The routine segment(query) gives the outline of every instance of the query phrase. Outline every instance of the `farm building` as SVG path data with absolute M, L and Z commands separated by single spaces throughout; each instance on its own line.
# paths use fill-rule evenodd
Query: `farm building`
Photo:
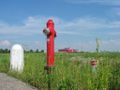
M 61 49 L 57 50 L 60 52 L 64 52 L 71 53 L 78 52 L 78 50 L 71 48 L 63 48 L 65 49 Z

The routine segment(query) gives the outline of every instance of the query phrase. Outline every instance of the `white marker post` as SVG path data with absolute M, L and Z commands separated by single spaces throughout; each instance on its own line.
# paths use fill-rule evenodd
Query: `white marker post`
M 21 45 L 17 44 L 13 45 L 13 46 L 11 50 L 11 51 L 10 55 L 11 53 L 10 64 L 10 68 L 13 72 L 14 71 L 22 72 L 24 67 L 24 51 Z

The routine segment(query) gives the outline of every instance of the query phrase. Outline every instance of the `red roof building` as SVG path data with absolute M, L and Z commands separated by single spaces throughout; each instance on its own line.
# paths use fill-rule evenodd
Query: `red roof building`
M 64 52 L 71 53 L 78 52 L 78 50 L 71 48 L 63 48 L 65 49 L 61 49 L 57 50 L 60 52 Z

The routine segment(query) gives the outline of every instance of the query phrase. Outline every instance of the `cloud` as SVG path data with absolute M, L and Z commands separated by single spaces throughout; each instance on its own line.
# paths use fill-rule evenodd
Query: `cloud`
M 103 35 L 107 35 L 111 36 L 115 35 L 119 36 L 120 22 L 119 20 L 108 20 L 103 18 L 91 17 L 82 17 L 76 18 L 70 21 L 64 20 L 60 18 L 56 17 L 52 17 L 54 20 L 55 24 L 55 28 L 58 36 L 63 35 L 79 36 L 88 37 L 95 37 L 100 34 L 102 35 L 101 38 Z M 39 37 L 39 40 L 40 38 L 42 43 L 42 40 L 40 36 L 44 34 L 43 33 L 42 31 L 45 26 L 46 28 L 46 24 L 47 20 L 51 17 L 35 17 L 37 16 L 31 17 L 31 16 L 21 22 L 21 25 L 11 25 L 7 23 L 0 22 L 0 35 L 7 38 L 2 38 L 9 40 L 9 38 L 13 39 L 17 41 L 17 39 L 21 40 L 22 41 L 26 40 L 30 41 L 32 40 L 33 42 L 35 37 Z
M 103 41 L 101 42 L 106 45 L 110 44 L 119 45 L 120 47 L 120 39 L 109 39 L 111 40 Z
M 22 23 L 22 25 L 14 25 L 14 26 L 7 24 L 1 23 L 0 26 L 0 34 L 4 34 L 9 35 L 7 34 L 17 35 L 15 34 L 20 35 L 26 35 L 38 33 L 41 33 L 37 30 L 41 28 L 39 24 L 38 26 L 39 23 L 40 22 L 42 21 L 37 22 L 39 21 L 37 19 L 33 17 L 34 18 L 28 17 L 27 21 Z
M 67 2 L 75 4 L 94 4 L 107 5 L 115 5 L 119 6 L 120 5 L 120 1 L 118 0 L 64 0 Z
M 100 42 L 100 51 L 120 51 L 120 39 L 111 39 L 109 40 L 102 40 L 98 41 Z M 96 41 L 94 40 L 90 40 L 92 41 L 84 42 L 79 42 L 72 46 L 76 47 L 75 46 L 81 50 L 79 51 L 95 51 L 96 49 Z
M 46 21 L 47 21 L 49 17 L 35 17 L 37 16 L 31 17 L 31 16 L 27 18 L 21 22 L 21 25 L 15 25 L 17 24 L 11 25 L 9 23 L 5 23 L 1 21 L 0 24 L 0 34 L 10 35 L 8 34 L 17 35 L 15 34 L 20 35 L 29 35 L 33 34 L 31 35 L 36 34 L 41 34 L 42 33 L 42 29 L 45 27 Z
M 21 44 L 23 46 L 24 50 L 31 50 L 32 49 L 33 50 L 40 49 L 44 48 L 42 46 L 43 42 L 41 45 L 41 41 L 29 41 L 27 42 L 25 44 L 25 42 Z
M 101 48 L 102 50 L 115 51 L 120 51 L 120 39 L 112 39 L 108 40 L 103 40 L 101 44 Z
M 120 29 L 120 21 L 112 21 L 104 19 L 92 17 L 82 17 L 68 21 L 60 19 L 60 18 L 55 17 L 53 18 L 55 22 L 55 27 L 58 33 L 61 34 L 77 35 L 81 35 L 80 32 L 81 31 L 85 30 L 87 31 L 92 30 L 109 29 Z M 42 34 L 42 30 L 46 25 L 46 23 L 49 18 L 50 17 L 28 17 L 26 20 L 25 19 L 21 25 L 11 25 L 4 23 L 0 23 L 0 34 L 5 35 L 14 35 L 12 36 L 17 35 L 17 36 L 20 35 L 27 35 L 25 36 L 29 35 Z
M 72 43 L 68 45 L 65 45 L 69 43 L 66 43 L 63 47 L 68 46 L 82 48 L 87 51 L 88 50 L 90 51 L 95 50 L 95 41 L 92 41 L 93 37 L 95 40 L 96 36 L 97 36 L 104 39 L 104 37 L 107 37 L 112 38 L 114 34 L 114 36 L 120 36 L 119 28 L 120 30 L 120 21 L 118 20 L 110 20 L 102 18 L 92 17 L 82 17 L 76 18 L 70 21 L 66 20 L 56 17 L 52 17 L 54 20 L 55 24 L 55 28 L 57 32 L 57 36 L 61 36 L 57 38 L 58 42 L 57 47 L 59 46 L 61 47 L 64 42 L 75 40 L 74 42 L 75 44 L 74 46 Z M 28 49 L 34 48 L 35 49 L 40 47 L 40 49 L 44 48 L 45 42 L 44 37 L 40 36 L 43 35 L 42 31 L 45 26 L 46 28 L 46 24 L 47 20 L 51 17 L 41 17 L 31 16 L 21 22 L 21 25 L 15 25 L 17 24 L 11 25 L 8 23 L 6 23 L 0 22 L 0 31 L 1 39 L 4 39 L 0 41 L 1 44 L 0 45 L 2 48 L 5 44 L 5 46 L 9 46 L 12 44 L 8 40 L 12 41 L 13 43 L 18 42 L 16 43 L 21 43 Z M 112 44 L 113 41 L 109 41 L 108 45 L 104 42 L 103 48 L 105 49 L 105 44 L 106 46 L 113 45 L 110 49 L 114 48 L 114 46 L 119 47 L 118 44 Z M 84 40 L 85 42 L 81 42 L 83 43 L 77 45 L 76 43 Z M 63 38 L 64 36 L 63 40 L 60 40 L 62 35 Z M 12 37 L 14 38 L 10 39 L 8 39 Z M 69 38 L 71 40 L 68 40 L 68 36 Z M 86 41 L 85 40 L 85 38 L 87 38 Z M 116 42 L 119 41 L 118 39 Z M 120 48 L 118 49 L 119 51 L 120 49 Z M 91 41 L 93 42 L 88 42 Z M 19 36 L 19 40 L 18 38 Z M 8 38 L 5 38 L 6 37 Z M 80 37 L 82 38 L 79 38 Z M 59 44 L 61 45 L 58 45 Z
M 96 32 L 98 35 L 99 31 L 101 34 L 108 35 L 113 35 L 111 34 L 107 34 L 110 33 L 116 33 L 120 32 L 118 31 L 120 28 L 120 21 L 118 20 L 109 20 L 100 18 L 90 17 L 79 17 L 81 18 L 74 19 L 71 21 L 62 21 L 63 23 L 57 25 L 56 27 L 59 33 L 63 34 L 74 35 L 87 36 L 91 36 L 91 32 Z
M 54 19 L 56 26 L 59 31 L 61 31 L 62 26 L 64 29 L 65 25 L 63 25 L 67 23 L 65 22 L 60 19 L 56 17 L 53 18 L 54 17 L 40 17 L 32 16 L 34 17 L 31 16 L 29 17 L 25 20 L 24 19 L 21 23 L 21 25 L 15 25 L 17 24 L 11 25 L 9 23 L 5 23 L 1 21 L 0 24 L 0 34 L 5 35 L 18 35 L 16 36 L 21 35 L 29 35 L 42 34 L 42 31 L 45 26 L 46 28 L 46 23 L 49 18 L 52 18 Z
M 2 46 L 6 47 L 11 46 L 11 42 L 7 40 L 0 40 L 0 46 Z

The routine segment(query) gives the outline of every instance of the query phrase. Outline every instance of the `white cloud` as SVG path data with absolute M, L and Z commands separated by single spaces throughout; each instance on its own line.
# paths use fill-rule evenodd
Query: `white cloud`
M 120 5 L 120 0 L 64 0 L 67 2 L 75 4 L 82 4 L 80 3 L 89 4 L 94 4 L 107 5 Z
M 111 40 L 103 41 L 102 42 L 103 44 L 108 45 L 112 44 L 113 46 L 113 44 L 116 45 L 120 45 L 120 39 L 109 39 Z
M 104 19 L 97 18 L 91 17 L 82 17 L 75 19 L 74 19 L 70 21 L 66 21 L 56 17 L 54 19 L 55 23 L 55 27 L 58 33 L 61 34 L 77 35 L 81 35 L 80 32 L 80 31 L 87 30 L 87 31 L 92 30 L 109 29 L 120 29 L 120 21 L 111 21 Z M 50 17 L 29 17 L 21 24 L 23 25 L 14 25 L 12 26 L 8 24 L 4 23 L 0 23 L 0 34 L 7 35 L 29 35 L 42 34 L 42 30 L 46 25 L 46 23 L 49 18 Z
M 108 51 L 120 51 L 120 39 L 111 39 L 109 40 L 101 40 L 100 43 L 100 51 L 105 51 L 103 50 Z M 75 47 L 76 47 L 80 49 L 80 51 L 95 51 L 96 49 L 96 41 L 94 40 L 95 41 L 91 40 L 93 41 L 83 42 L 79 42 L 72 46 Z
M 6 34 L 6 35 L 8 34 L 17 35 L 15 34 L 20 35 L 29 35 L 39 33 L 39 34 L 42 33 L 41 30 L 43 27 L 45 23 L 45 21 L 43 17 L 39 18 L 35 17 L 28 17 L 26 20 L 25 19 L 21 25 L 11 25 L 4 23 L 1 22 L 0 25 L 0 34 Z M 48 19 L 46 18 L 45 18 L 46 20 Z
M 11 42 L 10 42 L 7 40 L 0 40 L 0 46 L 8 46 L 6 47 L 11 46 Z
M 91 36 L 88 34 L 92 34 L 90 32 L 94 31 L 98 32 L 96 31 L 100 32 L 100 31 L 106 35 L 113 35 L 111 34 L 107 34 L 110 33 L 117 33 L 120 31 L 115 31 L 120 29 L 120 21 L 112 20 L 111 21 L 106 19 L 95 18 L 91 17 L 82 17 L 84 18 L 80 18 L 70 21 L 62 21 L 63 23 L 57 25 L 56 27 L 59 33 L 73 35 L 79 35 L 86 36 L 84 35 L 89 36 Z M 107 30 L 107 32 L 105 31 L 102 30 Z M 88 32 L 90 33 L 87 33 Z
M 103 50 L 118 51 L 120 51 L 120 39 L 109 39 L 111 40 L 106 40 L 102 41 L 101 48 Z
M 58 36 L 61 35 L 68 36 L 66 35 L 71 35 L 70 39 L 71 38 L 73 41 L 72 37 L 73 35 L 76 36 L 85 36 L 94 38 L 96 38 L 92 36 L 90 32 L 93 31 L 100 32 L 101 29 L 104 35 L 111 35 L 107 37 L 112 37 L 114 35 L 120 35 L 120 32 L 118 31 L 120 28 L 120 21 L 118 20 L 110 20 L 112 21 L 105 19 L 98 18 L 92 17 L 81 17 L 74 19 L 70 21 L 67 21 L 60 18 L 54 17 L 55 18 L 51 17 L 54 19 L 55 24 L 55 28 L 57 32 Z M 26 20 L 25 19 L 21 25 L 11 25 L 7 23 L 4 23 L 0 22 L 0 35 L 3 35 L 7 37 L 14 37 L 14 39 L 18 42 L 16 38 L 19 37 L 23 38 L 22 37 L 24 36 L 24 38 L 22 39 L 21 40 L 24 45 L 24 41 L 25 43 L 25 44 L 29 49 L 33 47 L 34 49 L 34 47 L 38 48 L 39 47 L 44 48 L 42 44 L 41 46 L 41 43 L 45 45 L 45 43 L 42 37 L 39 37 L 40 42 L 35 40 L 37 39 L 32 37 L 32 41 L 30 37 L 27 37 L 27 35 L 31 35 L 35 36 L 37 34 L 41 36 L 42 34 L 43 36 L 42 31 L 43 29 L 46 25 L 46 23 L 49 18 L 50 17 L 28 17 Z M 87 51 L 88 50 L 90 51 L 95 50 L 95 41 L 92 42 L 82 43 L 78 45 L 68 45 L 70 46 L 82 48 Z M 106 45 L 105 41 L 102 47 L 104 50 L 106 46 L 110 46 L 109 50 L 110 49 L 113 49 L 114 51 L 114 45 L 116 48 L 120 46 L 117 43 L 120 40 L 118 40 L 114 42 L 113 41 L 109 41 Z M 0 46 L 10 46 L 11 44 L 8 40 L 7 42 L 8 38 L 7 40 L 0 41 Z M 28 38 L 26 42 L 24 39 Z M 76 40 L 76 44 L 79 40 Z M 33 44 L 33 41 L 35 45 L 30 45 Z M 116 43 L 116 44 L 113 45 L 112 43 Z M 104 32 L 103 30 L 108 30 Z M 12 41 L 14 42 L 14 40 L 9 40 Z M 101 37 L 103 36 L 104 38 L 103 34 Z M 2 39 L 4 39 L 3 37 Z M 60 37 L 59 38 L 60 40 Z M 80 45 L 82 46 L 79 46 Z M 120 51 L 120 48 L 119 49 Z

